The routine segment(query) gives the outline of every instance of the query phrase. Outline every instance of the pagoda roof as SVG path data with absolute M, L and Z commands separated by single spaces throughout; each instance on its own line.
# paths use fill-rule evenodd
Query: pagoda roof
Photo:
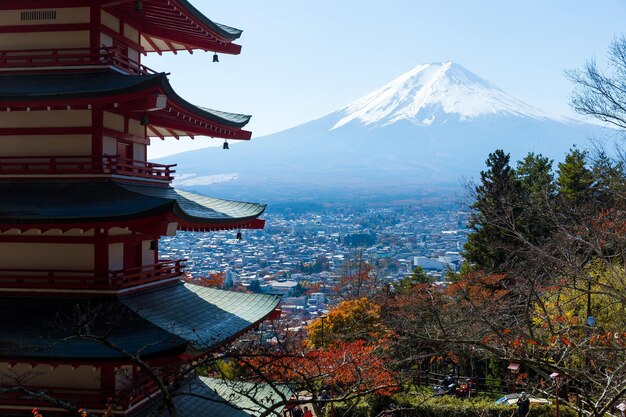
M 0 102 L 7 111 L 22 110 L 82 108 L 103 108 L 107 110 L 126 114 L 139 120 L 144 114 L 148 116 L 148 135 L 157 137 L 205 135 L 215 137 L 238 139 L 249 139 L 251 135 L 249 131 L 240 130 L 250 121 L 251 115 L 232 113 L 197 106 L 186 101 L 174 91 L 165 73 L 134 75 L 128 75 L 109 69 L 95 71 L 69 72 L 48 74 L 0 74 Z
M 178 389 L 173 397 L 175 407 L 179 415 L 184 416 L 252 417 L 257 417 L 261 415 L 269 408 L 292 396 L 292 391 L 285 385 L 234 381 L 204 377 L 199 376 L 192 379 Z M 154 415 L 155 406 L 144 408 L 130 414 L 129 417 L 145 417 Z M 275 408 L 269 416 L 280 416 L 284 406 Z M 168 411 L 163 411 L 158 417 L 169 417 Z
M 103 181 L 99 182 L 50 182 L 24 183 L 20 182 L 0 183 L 0 193 L 6 197 L 0 200 L 0 228 L 10 228 L 20 224 L 84 224 L 97 221 L 105 222 L 133 219 L 139 219 L 155 215 L 166 215 L 170 221 L 178 221 L 180 229 L 207 230 L 238 228 L 255 228 L 262 227 L 262 221 L 257 219 L 265 210 L 266 205 L 213 198 L 175 189 L 170 187 L 131 184 L 114 181 Z
M 198 286 L 193 284 L 186 283 L 171 288 L 167 291 L 154 291 L 147 293 L 138 293 L 123 298 L 123 304 L 145 319 L 170 333 L 187 340 L 192 347 L 200 351 L 204 351 L 225 342 L 244 331 L 274 310 L 278 304 L 281 296 L 269 296 L 264 294 L 233 292 Z
M 145 51 L 161 53 L 165 51 L 191 50 L 196 49 L 234 54 L 239 54 L 242 46 L 231 43 L 241 36 L 242 30 L 211 21 L 186 0 L 142 0 L 141 10 L 135 10 L 135 0 L 126 0 L 124 1 L 112 2 L 104 6 L 104 10 L 138 27 L 141 34 L 141 44 Z
M 0 358 L 18 361 L 27 359 L 123 359 L 122 349 L 130 354 L 153 355 L 172 351 L 196 353 L 211 350 L 247 331 L 266 318 L 278 305 L 279 297 L 261 294 L 237 293 L 179 282 L 173 285 L 125 296 L 115 296 L 86 299 L 66 298 L 2 297 L 0 303 Z M 104 337 L 109 345 L 77 335 L 89 329 L 83 336 Z M 21 320 L 15 320 L 16 314 Z

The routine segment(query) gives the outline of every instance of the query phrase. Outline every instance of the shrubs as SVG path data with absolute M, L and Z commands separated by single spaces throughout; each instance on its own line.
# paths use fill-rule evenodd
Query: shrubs
M 390 398 L 388 412 L 381 413 L 380 405 L 386 402 L 377 397 L 369 407 L 354 407 L 349 409 L 345 406 L 335 405 L 335 417 L 375 417 L 380 415 L 390 417 L 517 417 L 517 405 L 497 405 L 492 398 L 480 397 L 469 399 L 460 399 L 448 396 L 440 397 L 430 397 L 426 396 L 401 394 Z M 552 417 L 556 415 L 554 405 L 547 406 L 532 405 L 528 417 Z M 576 413 L 572 408 L 560 405 L 560 417 L 577 417 Z

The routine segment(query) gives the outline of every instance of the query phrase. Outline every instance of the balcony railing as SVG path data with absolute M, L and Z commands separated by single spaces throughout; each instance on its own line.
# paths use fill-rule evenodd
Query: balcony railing
M 27 387 L 36 392 L 42 391 L 51 397 L 56 399 L 69 401 L 87 406 L 91 409 L 104 409 L 106 406 L 106 397 L 98 390 L 62 388 Z M 13 406 L 38 407 L 51 406 L 44 401 L 30 398 L 19 392 L 8 392 L 0 394 L 0 404 Z
M 105 170 L 107 170 L 114 174 L 153 179 L 157 179 L 169 181 L 173 180 L 173 175 L 176 171 L 172 169 L 177 164 L 166 165 L 148 162 L 134 160 L 121 158 L 110 156 L 105 156 Z
M 142 285 L 171 278 L 183 276 L 184 268 L 184 264 L 185 260 L 176 260 L 166 261 L 164 260 L 154 265 L 142 266 L 128 269 L 113 271 L 110 272 L 110 278 L 111 282 L 116 288 L 121 289 Z
M 0 176 L 19 176 L 26 175 L 30 176 L 39 175 L 43 176 L 56 175 L 100 175 L 104 174 L 136 177 L 166 181 L 171 181 L 175 172 L 172 168 L 177 165 L 165 165 L 142 161 L 120 158 L 116 156 L 105 156 L 100 159 L 95 159 L 90 156 L 38 156 L 36 157 L 0 157 Z
M 91 410 L 107 409 L 112 398 L 114 398 L 113 404 L 114 415 L 119 413 L 114 411 L 123 411 L 135 405 L 146 398 L 158 392 L 158 387 L 154 382 L 149 381 L 137 384 L 131 392 L 127 390 L 119 391 L 114 395 L 95 389 L 64 388 L 50 387 L 36 387 L 32 386 L 26 387 L 35 392 L 44 392 L 51 397 L 60 400 L 65 400 L 75 404 L 87 407 Z M 0 405 L 22 406 L 33 407 L 48 407 L 51 405 L 42 400 L 35 400 L 19 392 L 10 392 L 0 393 Z
M 30 69 L 46 67 L 105 66 L 113 66 L 126 72 L 134 74 L 153 74 L 157 72 L 128 57 L 121 48 L 113 47 L 103 47 L 98 49 L 44 49 L 32 50 L 0 51 L 0 69 L 7 69 L 26 68 Z
M 155 264 L 138 267 L 112 271 L 74 270 L 11 269 L 0 269 L 0 288 L 40 289 L 105 290 L 120 290 L 165 280 L 182 276 L 184 271 L 184 260 L 164 260 Z

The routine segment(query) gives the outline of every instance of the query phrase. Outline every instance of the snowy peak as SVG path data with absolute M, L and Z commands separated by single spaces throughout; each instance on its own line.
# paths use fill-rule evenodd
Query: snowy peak
M 418 125 L 430 125 L 434 123 L 444 123 L 453 116 L 462 121 L 478 117 L 499 114 L 515 115 L 543 119 L 554 119 L 545 113 L 528 105 L 506 93 L 489 82 L 479 77 L 458 64 L 449 61 L 444 63 L 421 64 L 382 87 L 338 110 L 339 120 L 331 130 L 338 128 L 355 120 L 365 125 L 389 125 L 404 119 Z

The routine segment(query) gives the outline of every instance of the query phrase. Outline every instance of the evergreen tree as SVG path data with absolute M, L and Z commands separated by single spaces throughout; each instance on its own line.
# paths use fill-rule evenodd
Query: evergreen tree
M 399 280 L 397 290 L 400 292 L 407 292 L 416 285 L 423 284 L 431 283 L 433 280 L 424 270 L 422 267 L 417 266 L 417 267 L 413 269 L 412 274 L 405 277 Z
M 593 159 L 592 172 L 593 181 L 592 190 L 594 199 L 600 208 L 609 208 L 614 206 L 625 198 L 623 192 L 626 188 L 626 177 L 623 162 L 613 162 L 604 151 L 600 151 L 596 158 Z
M 536 155 L 531 152 L 523 159 L 518 162 L 516 170 L 518 180 L 520 184 L 522 197 L 525 202 L 523 206 L 523 213 L 520 218 L 519 222 L 524 234 L 525 239 L 535 244 L 545 239 L 550 235 L 552 228 L 552 210 L 556 192 L 556 186 L 554 176 L 552 172 L 552 165 L 553 161 L 548 158 L 541 155 Z
M 504 264 L 508 257 L 510 251 L 515 249 L 514 229 L 521 211 L 521 185 L 513 168 L 509 165 L 510 155 L 499 149 L 490 154 L 486 162 L 487 170 L 481 172 L 481 184 L 474 188 L 474 202 L 470 207 L 471 212 L 469 226 L 472 231 L 468 236 L 468 240 L 464 247 L 464 255 L 468 261 L 479 267 L 491 270 L 497 270 Z
M 574 148 L 566 156 L 564 162 L 558 164 L 558 175 L 557 179 L 558 187 L 558 193 L 564 203 L 575 209 L 577 207 L 582 205 L 590 200 L 592 196 L 592 186 L 594 181 L 592 172 L 586 165 L 587 152 Z

